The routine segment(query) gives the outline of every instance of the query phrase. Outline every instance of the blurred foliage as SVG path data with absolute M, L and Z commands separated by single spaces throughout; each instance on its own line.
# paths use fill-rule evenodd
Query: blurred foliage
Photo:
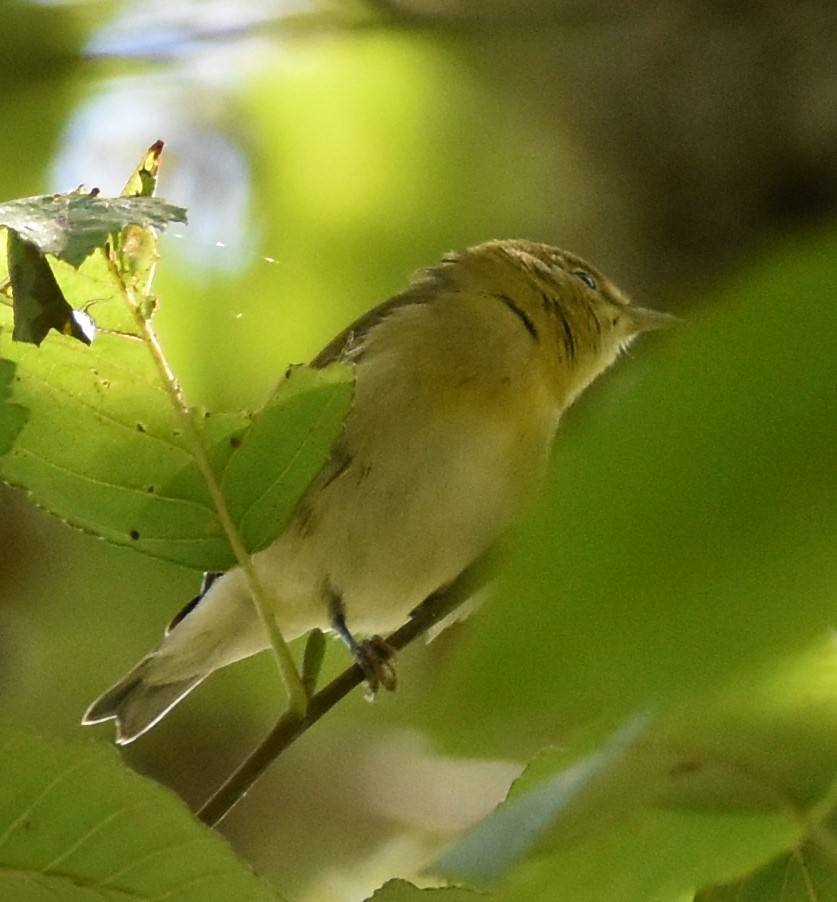
M 0 153 L 0 197 L 4 199 L 37 194 L 44 186 L 44 175 L 58 146 L 70 112 L 78 98 L 84 62 L 78 51 L 86 30 L 71 8 L 58 6 L 49 9 L 20 0 L 5 0 L 2 12 L 5 50 L 0 56 L 0 83 L 3 87 L 0 107 L 6 126 L 14 129 L 14 141 L 5 144 Z
M 376 891 L 372 898 L 376 902 L 476 902 L 485 897 L 480 893 L 461 887 L 448 887 L 433 889 L 420 889 L 402 880 L 392 880 Z
M 680 330 L 643 342 L 566 416 L 558 440 L 554 479 L 535 518 L 522 530 L 501 583 L 479 615 L 400 660 L 402 691 L 371 706 L 352 698 L 280 761 L 223 826 L 237 850 L 294 899 L 363 898 L 393 874 L 412 876 L 463 830 L 463 810 L 475 821 L 503 797 L 511 772 L 472 764 L 484 781 L 465 781 L 451 758 L 391 742 L 404 726 L 461 755 L 528 759 L 547 743 L 563 746 L 563 764 L 581 761 L 638 709 L 678 723 L 680 742 L 711 760 L 728 746 L 751 755 L 754 748 L 822 797 L 823 776 L 801 737 L 818 734 L 816 749 L 837 747 L 835 729 L 820 705 L 833 700 L 833 671 L 803 666 L 834 622 L 835 444 L 834 304 L 837 188 L 837 8 L 827 1 L 693 4 L 469 0 L 404 0 L 353 6 L 337 28 L 296 17 L 292 34 L 283 29 L 280 4 L 252 35 L 245 20 L 232 37 L 209 15 L 186 9 L 188 43 L 150 41 L 180 4 L 146 4 L 126 28 L 140 51 L 84 56 L 83 45 L 133 7 L 113 2 L 43 5 L 6 0 L 3 10 L 2 114 L 15 139 L 0 144 L 0 200 L 101 182 L 103 161 L 115 166 L 118 188 L 141 146 L 167 139 L 160 193 L 195 214 L 192 196 L 225 198 L 236 173 L 252 178 L 242 269 L 216 270 L 178 261 L 178 239 L 168 243 L 158 280 L 160 333 L 190 401 L 221 408 L 258 405 L 289 362 L 307 359 L 356 314 L 401 287 L 407 274 L 447 250 L 490 237 L 523 236 L 565 245 L 593 260 L 646 304 L 679 311 L 687 321 Z M 6 492 L 0 511 L 0 717 L 70 737 L 90 700 L 156 641 L 158 630 L 196 589 L 191 574 L 71 532 Z M 602 840 L 626 867 L 668 848 L 683 873 L 708 874 L 687 849 L 690 843 L 724 866 L 723 885 L 699 898 L 778 898 L 777 885 L 806 899 L 805 863 L 826 899 L 834 860 L 799 840 L 798 822 L 752 854 L 758 818 L 643 812 L 629 816 Z M 279 704 L 275 672 L 266 656 L 221 673 L 125 756 L 131 764 L 199 802 L 270 724 Z M 208 228 L 214 263 L 236 239 L 222 202 Z M 52 160 L 70 145 L 87 167 L 66 184 L 51 183 Z M 519 887 L 557 881 L 554 858 L 529 861 Z M 247 164 L 218 168 L 212 137 L 221 137 Z M 563 855 L 560 873 L 588 874 L 596 859 Z M 125 116 L 81 116 L 103 98 Z M 342 650 L 332 649 L 330 667 L 346 662 Z
M 835 801 L 835 736 L 837 732 L 837 648 L 831 639 L 779 670 L 772 667 L 739 679 L 731 690 L 717 689 L 702 699 L 682 699 L 662 718 L 638 717 L 590 754 L 574 759 L 572 747 L 541 753 L 514 786 L 510 798 L 445 855 L 439 864 L 444 874 L 483 883 L 505 879 L 502 897 L 539 899 L 557 887 L 574 900 L 618 899 L 622 902 L 675 898 L 753 870 L 765 860 L 792 850 L 800 868 L 818 860 L 826 865 L 816 879 L 816 898 L 829 898 L 835 875 L 832 828 Z M 763 898 L 777 898 L 783 881 L 775 880 Z
M 526 724 L 526 734 L 604 716 L 621 718 L 645 704 L 665 704 L 686 692 L 705 691 L 743 668 L 792 655 L 823 636 L 834 623 L 834 590 L 837 566 L 832 542 L 837 531 L 837 421 L 837 360 L 830 347 L 837 319 L 830 286 L 837 284 L 834 229 L 788 242 L 741 272 L 676 331 L 632 353 L 643 359 L 621 363 L 624 372 L 595 391 L 596 423 L 558 438 L 551 492 L 539 512 L 519 535 L 512 569 L 441 678 L 458 689 L 436 713 L 461 741 L 485 743 L 495 723 L 509 739 L 508 717 Z

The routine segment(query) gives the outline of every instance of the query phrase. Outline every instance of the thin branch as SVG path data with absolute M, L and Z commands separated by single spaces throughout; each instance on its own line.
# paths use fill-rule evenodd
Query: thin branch
M 308 703 L 308 697 L 290 651 L 271 613 L 270 598 L 256 573 L 249 553 L 227 508 L 226 501 L 206 452 L 203 436 L 190 408 L 183 397 L 179 384 L 169 366 L 157 336 L 142 304 L 122 278 L 114 261 L 109 253 L 104 254 L 110 273 L 118 282 L 156 367 L 162 384 L 189 440 L 193 456 L 206 484 L 223 529 L 238 563 L 244 573 L 255 608 L 269 638 L 288 697 L 289 711 L 303 717 Z
M 289 711 L 284 712 L 273 728 L 236 770 L 197 811 L 197 817 L 210 826 L 217 825 L 244 796 L 263 773 L 282 753 L 356 687 L 363 682 L 364 674 L 360 667 L 355 663 L 311 697 L 305 715 L 300 717 Z M 462 573 L 450 586 L 431 596 L 415 609 L 406 623 L 385 639 L 386 643 L 396 651 L 402 650 L 427 632 L 472 595 L 488 581 L 495 565 L 496 553 L 492 551 L 487 553 Z

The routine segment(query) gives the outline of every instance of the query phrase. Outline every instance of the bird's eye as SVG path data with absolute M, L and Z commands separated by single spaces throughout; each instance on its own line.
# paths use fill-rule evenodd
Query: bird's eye
M 585 271 L 579 270 L 574 272 L 574 275 L 578 278 L 591 289 L 595 291 L 599 288 L 594 278 L 588 273 Z

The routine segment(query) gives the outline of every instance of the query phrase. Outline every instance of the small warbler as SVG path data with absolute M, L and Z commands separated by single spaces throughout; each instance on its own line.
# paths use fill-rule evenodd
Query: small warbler
M 422 601 L 447 585 L 497 542 L 541 483 L 560 415 L 640 332 L 669 325 L 673 316 L 637 307 L 596 269 L 569 252 L 524 240 L 496 240 L 445 256 L 439 266 L 420 273 L 404 291 L 368 312 L 326 346 L 311 364 L 317 368 L 342 359 L 356 366 L 355 399 L 329 459 L 300 500 L 287 527 L 269 547 L 253 556 L 255 571 L 274 599 L 272 614 L 287 641 L 316 628 L 338 634 L 352 650 L 373 689 L 394 686 L 394 671 L 381 665 L 386 657 L 376 634 L 398 628 Z M 268 648 L 269 641 L 252 602 L 242 570 L 236 567 L 221 575 L 210 574 L 197 598 L 176 618 L 160 645 L 86 711 L 83 724 L 115 719 L 119 744 L 130 742 L 152 726 L 212 671 Z

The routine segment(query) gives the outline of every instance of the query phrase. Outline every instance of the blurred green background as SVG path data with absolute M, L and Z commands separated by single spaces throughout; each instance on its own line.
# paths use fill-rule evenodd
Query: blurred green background
M 0 200 L 93 184 L 117 192 L 148 144 L 166 140 L 160 194 L 190 209 L 190 228 L 166 237 L 158 276 L 159 332 L 191 401 L 221 408 L 257 405 L 289 362 L 307 359 L 355 315 L 402 287 L 408 275 L 451 249 L 495 237 L 526 237 L 566 246 L 594 262 L 643 304 L 677 312 L 687 321 L 679 330 L 644 340 L 564 419 L 550 492 L 520 533 L 496 595 L 479 615 L 401 660 L 402 691 L 371 706 L 353 697 L 282 759 L 222 826 L 235 848 L 293 898 L 350 899 L 396 873 L 410 874 L 444 839 L 497 803 L 521 763 L 546 743 L 559 743 L 574 730 L 709 690 L 751 667 L 770 666 L 822 639 L 834 622 L 837 277 L 837 9 L 832 2 L 650 3 L 442 0 L 287 2 L 5 3 L 0 10 L 0 105 L 6 138 L 0 145 Z M 8 489 L 0 495 L 0 718 L 71 736 L 88 702 L 155 644 L 162 626 L 195 591 L 194 575 L 72 532 Z M 132 765 L 199 803 L 268 727 L 282 702 L 270 660 L 246 662 L 218 675 L 124 755 Z M 334 648 L 330 667 L 347 660 Z

